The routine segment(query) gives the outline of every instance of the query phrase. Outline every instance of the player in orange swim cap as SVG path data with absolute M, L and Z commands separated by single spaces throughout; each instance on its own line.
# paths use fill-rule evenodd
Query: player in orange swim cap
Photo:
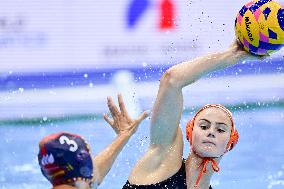
M 182 89 L 187 86 L 193 83 L 206 74 L 225 67 L 232 65 L 249 58 L 254 58 L 239 47 L 236 40 L 228 49 L 222 52 L 212 54 L 204 56 L 173 66 L 165 72 L 160 80 L 160 86 L 154 106 L 151 120 L 150 141 L 150 146 L 144 155 L 133 168 L 127 181 L 123 188 L 124 189 L 206 189 L 211 188 L 210 181 L 214 171 L 219 171 L 218 163 L 225 153 L 233 148 L 236 144 L 238 140 L 238 134 L 233 121 L 232 114 L 224 106 L 216 104 L 207 105 L 200 109 L 187 125 L 187 137 L 190 142 L 190 152 L 185 160 L 183 157 L 183 149 L 184 145 L 182 132 L 179 125 L 183 109 L 183 100 Z
M 111 126 L 117 134 L 117 136 L 112 143 L 96 156 L 92 157 L 90 149 L 86 141 L 80 136 L 75 134 L 64 132 L 52 134 L 45 137 L 40 141 L 38 158 L 40 167 L 43 174 L 51 183 L 53 185 L 53 189 L 84 189 L 97 188 L 110 169 L 116 158 L 129 139 L 135 132 L 141 121 L 147 117 L 147 113 L 143 112 L 136 120 L 131 119 L 127 112 L 121 95 L 118 95 L 119 108 L 116 107 L 111 97 L 108 97 L 108 107 L 111 113 L 112 119 L 105 115 L 104 118 Z
M 232 114 L 228 109 L 223 106 L 219 104 L 208 104 L 201 108 L 187 124 L 186 127 L 186 138 L 190 143 L 191 147 L 191 151 L 203 161 L 200 164 L 201 169 L 195 184 L 195 187 L 197 187 L 203 174 L 206 173 L 207 164 L 211 162 L 213 170 L 217 172 L 219 171 L 218 163 L 215 161 L 219 161 L 221 156 L 228 151 L 233 149 L 233 147 L 237 144 L 239 136 L 237 131 L 234 125 Z M 211 129 L 216 130 L 215 135 L 213 130 Z M 229 141 L 227 136 L 229 133 Z M 220 135 L 220 137 L 217 136 Z

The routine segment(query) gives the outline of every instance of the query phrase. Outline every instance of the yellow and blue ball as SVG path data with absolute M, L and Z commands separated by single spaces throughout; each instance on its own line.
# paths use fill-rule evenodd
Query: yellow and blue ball
M 242 8 L 238 13 L 235 22 L 235 32 L 238 39 L 240 43 L 246 51 L 256 55 L 267 55 L 273 52 L 277 51 L 284 46 L 284 10 L 282 6 L 276 2 L 271 0 L 255 0 L 246 4 Z

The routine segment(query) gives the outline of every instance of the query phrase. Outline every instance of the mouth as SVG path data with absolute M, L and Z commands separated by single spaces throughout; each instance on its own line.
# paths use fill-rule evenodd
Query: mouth
M 206 144 L 212 145 L 216 146 L 217 145 L 213 142 L 209 141 L 204 141 L 201 143 Z

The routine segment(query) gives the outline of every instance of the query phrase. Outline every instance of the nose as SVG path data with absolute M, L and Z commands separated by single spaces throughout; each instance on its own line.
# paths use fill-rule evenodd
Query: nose
M 215 138 L 215 135 L 213 133 L 209 132 L 209 135 L 208 133 L 207 137 L 214 138 Z
M 213 138 L 217 137 L 215 135 L 214 129 L 211 127 L 208 131 L 207 137 Z

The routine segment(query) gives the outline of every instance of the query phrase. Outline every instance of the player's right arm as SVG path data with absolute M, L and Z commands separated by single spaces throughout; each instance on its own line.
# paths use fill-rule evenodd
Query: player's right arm
M 150 140 L 150 146 L 145 154 L 137 163 L 130 175 L 129 179 L 130 183 L 139 184 L 147 184 L 165 180 L 176 172 L 180 168 L 182 160 L 183 144 L 183 139 L 179 124 L 183 108 L 183 100 L 182 91 L 183 87 L 190 85 L 207 73 L 232 65 L 250 56 L 238 46 L 237 42 L 234 42 L 227 51 L 207 55 L 173 66 L 164 73 L 161 79 L 158 94 L 153 109 L 151 121 Z

